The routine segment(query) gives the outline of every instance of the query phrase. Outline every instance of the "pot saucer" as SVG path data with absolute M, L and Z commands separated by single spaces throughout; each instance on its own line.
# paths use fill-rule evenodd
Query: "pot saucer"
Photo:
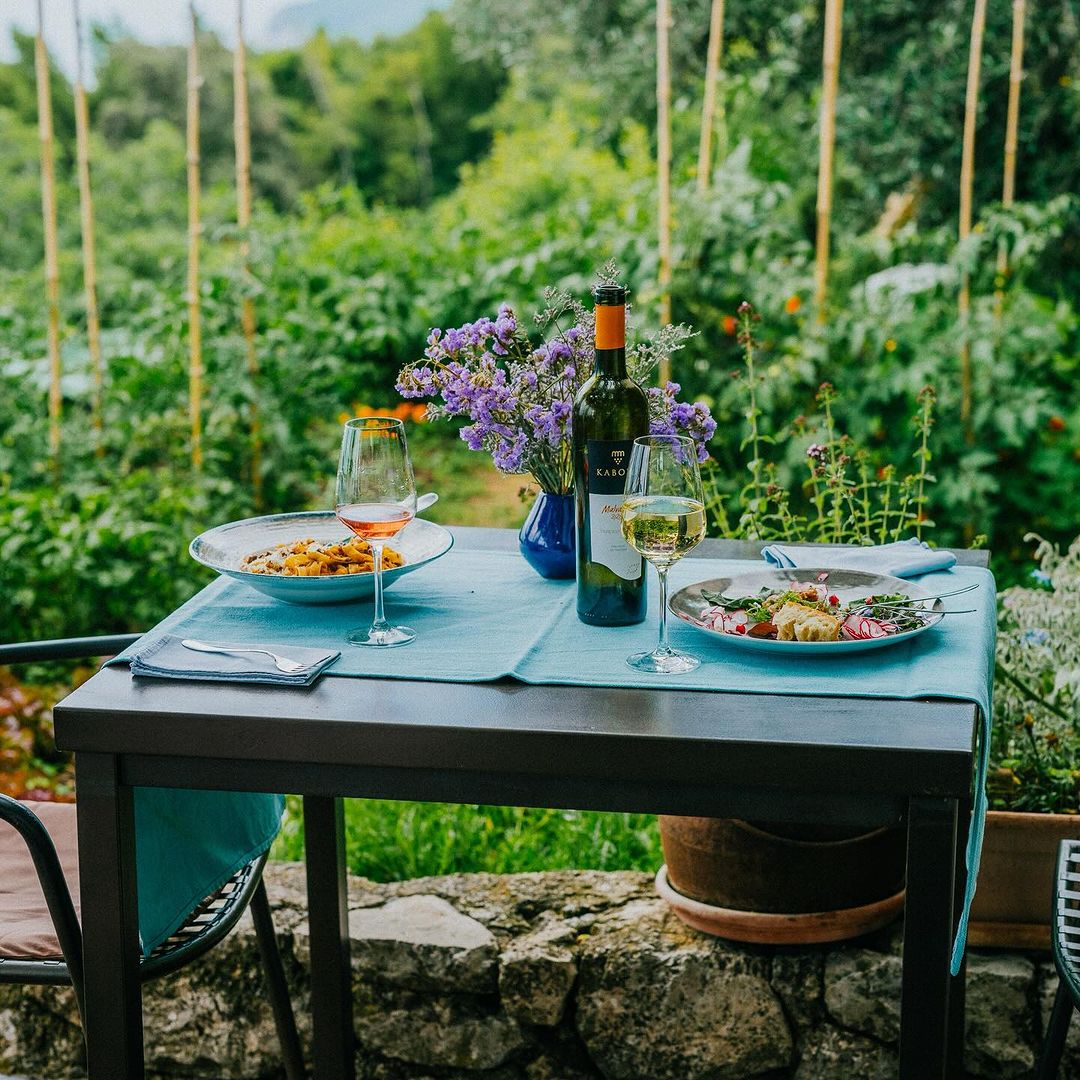
M 760 944 L 812 944 L 838 941 L 858 937 L 884 927 L 894 920 L 903 908 L 904 890 L 882 900 L 843 910 L 792 914 L 756 912 L 719 907 L 689 898 L 677 891 L 669 881 L 666 864 L 657 871 L 655 882 L 657 892 L 669 905 L 680 920 L 693 928 L 708 934 L 737 941 Z

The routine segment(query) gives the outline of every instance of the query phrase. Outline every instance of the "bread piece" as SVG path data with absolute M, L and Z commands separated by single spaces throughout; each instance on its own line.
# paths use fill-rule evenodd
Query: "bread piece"
M 799 603 L 788 602 L 771 619 L 777 630 L 777 641 L 838 641 L 841 626 L 840 620 L 829 614 Z
M 825 612 L 816 612 L 795 626 L 795 635 L 797 640 L 802 641 L 830 642 L 838 640 L 841 626 L 840 620 Z

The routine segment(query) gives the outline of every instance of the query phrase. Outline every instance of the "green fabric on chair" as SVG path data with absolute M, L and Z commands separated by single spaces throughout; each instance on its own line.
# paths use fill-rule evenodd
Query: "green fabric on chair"
M 134 789 L 138 902 L 140 936 L 144 955 L 148 955 L 183 924 L 188 914 L 204 899 L 218 890 L 235 872 L 267 850 L 279 830 L 285 799 L 280 795 L 145 788 Z

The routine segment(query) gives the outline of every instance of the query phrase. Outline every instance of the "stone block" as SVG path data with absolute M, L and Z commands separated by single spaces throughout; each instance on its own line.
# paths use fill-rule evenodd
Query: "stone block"
M 463 995 L 439 997 L 399 991 L 384 996 L 368 988 L 356 1005 L 356 1036 L 362 1048 L 384 1056 L 428 1068 L 454 1068 L 470 1070 L 490 1070 L 498 1067 L 528 1044 L 518 1024 L 504 1012 L 481 999 Z
M 883 1042 L 895 1043 L 899 1039 L 902 962 L 897 954 L 846 948 L 827 955 L 824 973 L 824 995 L 827 1012 L 843 1027 L 870 1036 Z
M 577 975 L 577 963 L 571 946 L 577 938 L 576 929 L 556 919 L 543 924 L 531 933 L 513 940 L 500 954 L 498 984 L 501 1003 L 509 1015 L 523 1023 L 542 1026 L 553 1026 L 559 1023 Z
M 430 895 L 414 895 L 390 900 L 384 905 L 349 911 L 349 924 L 353 972 L 362 978 L 373 978 L 395 986 L 456 992 L 491 993 L 496 991 L 498 947 L 494 935 L 478 921 L 462 914 L 443 898 Z
M 831 1025 L 822 1025 L 809 1036 L 803 1046 L 798 1066 L 794 1074 L 794 1080 L 893 1080 L 897 1074 L 898 1065 L 897 1052 L 868 1037 L 841 1030 Z
M 1029 1003 L 1035 996 L 1036 973 L 1034 964 L 1024 957 L 1004 954 L 984 955 L 969 953 L 967 960 L 966 1022 L 964 1064 L 970 1075 L 988 1078 L 1010 1078 L 1029 1074 L 1034 1064 L 1033 1044 L 1035 1036 L 1032 1012 Z
M 824 1009 L 823 976 L 824 964 L 823 954 L 820 949 L 798 951 L 792 950 L 777 951 L 772 958 L 770 984 L 779 997 L 789 1018 L 800 1032 L 820 1022 Z
M 576 996 L 576 1027 L 591 1058 L 608 1080 L 714 1080 L 741 1077 L 790 1066 L 794 1046 L 779 1000 L 768 983 L 768 960 L 689 930 L 676 920 L 661 901 L 634 901 L 598 921 L 581 948 L 579 984 Z

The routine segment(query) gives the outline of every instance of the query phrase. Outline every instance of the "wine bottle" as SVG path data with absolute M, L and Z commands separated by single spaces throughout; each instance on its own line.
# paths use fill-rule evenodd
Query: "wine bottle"
M 642 622 L 646 612 L 646 591 L 643 558 L 626 543 L 621 531 L 621 511 L 626 473 L 634 439 L 649 432 L 649 415 L 646 394 L 627 374 L 625 345 L 625 287 L 616 285 L 599 285 L 594 290 L 596 326 L 594 371 L 576 396 L 572 419 L 576 514 L 577 572 L 577 612 L 580 619 L 591 625 L 616 626 Z

